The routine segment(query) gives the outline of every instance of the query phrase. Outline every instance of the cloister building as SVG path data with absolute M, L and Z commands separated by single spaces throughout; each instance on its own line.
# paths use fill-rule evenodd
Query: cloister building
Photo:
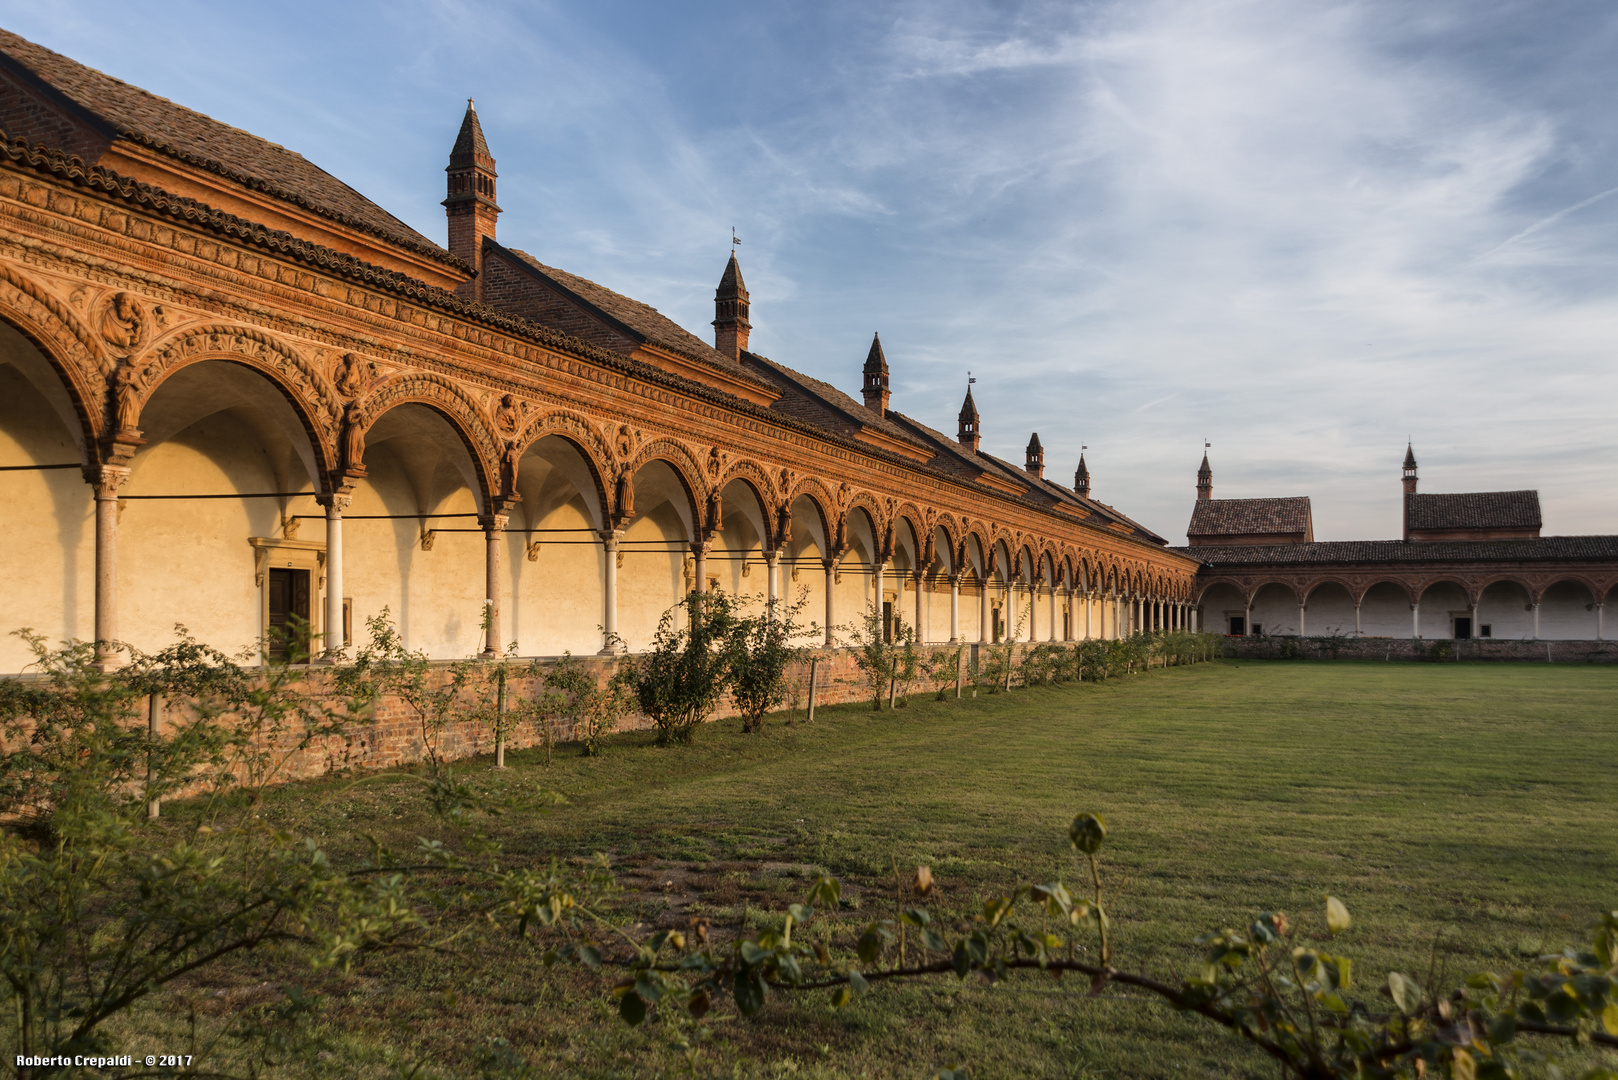
M 1618 587 L 1618 536 L 1543 536 L 1538 492 L 1532 490 L 1449 494 L 1420 493 L 1414 447 L 1408 447 L 1402 468 L 1404 530 L 1402 539 L 1314 543 L 1310 498 L 1213 499 L 1211 466 L 1204 454 L 1185 552 L 1202 562 L 1197 585 L 1198 610 L 1205 627 L 1234 635 L 1330 635 L 1432 639 L 1606 640 L 1604 606 Z
M 0 31 L 0 502 L 5 534 L 0 630 L 28 626 L 52 640 L 95 640 L 111 665 L 122 641 L 147 650 L 171 642 L 176 624 L 227 652 L 256 647 L 275 628 L 306 618 L 318 652 L 351 646 L 368 618 L 388 611 L 408 646 L 447 659 L 515 648 L 523 656 L 645 648 L 661 616 L 689 590 L 723 589 L 755 601 L 804 595 L 818 642 L 873 607 L 917 626 L 924 641 L 1064 640 L 1188 623 L 1203 549 L 1184 552 L 1094 497 L 1082 459 L 1073 489 L 1047 479 L 1037 434 L 1020 466 L 986 454 L 970 387 L 951 437 L 892 407 L 883 342 L 872 339 L 859 399 L 749 349 L 749 296 L 735 256 L 721 269 L 711 344 L 647 306 L 497 240 L 497 165 L 469 101 L 446 170 L 447 245 L 439 245 L 297 154 Z M 21 639 L 0 636 L 0 671 L 18 671 L 31 659 Z

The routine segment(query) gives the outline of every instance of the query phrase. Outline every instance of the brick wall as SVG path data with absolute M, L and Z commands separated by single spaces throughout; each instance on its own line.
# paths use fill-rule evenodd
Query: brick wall
M 1457 660 L 1574 663 L 1618 663 L 1618 642 L 1585 640 L 1544 641 L 1491 639 L 1455 640 L 1451 639 L 1419 640 L 1404 638 L 1249 637 L 1225 639 L 1225 655 L 1230 658 L 1251 659 Z

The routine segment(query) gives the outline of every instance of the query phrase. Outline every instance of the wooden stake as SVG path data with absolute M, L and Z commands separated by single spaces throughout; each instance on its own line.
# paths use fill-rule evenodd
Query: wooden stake
M 508 710 L 507 674 L 503 665 L 498 673 L 495 768 L 505 768 L 505 755 L 506 721 Z
M 813 722 L 815 712 L 818 665 L 818 658 L 811 658 L 808 694 L 808 701 L 806 722 Z
M 147 784 L 149 789 L 154 779 L 154 771 L 152 765 L 156 742 L 160 733 L 161 711 L 160 695 L 153 693 L 148 696 L 148 733 L 154 748 L 148 753 L 148 767 Z M 152 797 L 147 804 L 147 818 L 153 820 L 160 818 L 160 800 Z

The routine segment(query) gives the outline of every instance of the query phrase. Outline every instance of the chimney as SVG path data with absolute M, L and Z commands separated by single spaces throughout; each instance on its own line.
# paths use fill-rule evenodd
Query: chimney
M 885 359 L 878 334 L 873 334 L 873 341 L 864 366 L 863 394 L 865 406 L 883 417 L 888 409 L 890 397 L 889 384 L 889 369 Z
M 732 359 L 740 360 L 740 353 L 748 349 L 750 329 L 749 312 L 749 297 L 733 250 L 715 295 L 715 349 Z
M 1409 497 L 1417 493 L 1417 463 L 1413 453 L 1413 445 L 1407 442 L 1407 453 L 1403 462 L 1402 473 L 1404 515 L 1404 540 L 1410 541 L 1409 508 Z
M 1212 500 L 1212 473 L 1206 450 L 1197 474 L 1197 496 L 1199 500 Z
M 961 445 L 973 453 L 977 453 L 980 441 L 980 417 L 971 390 L 969 386 L 958 417 L 958 440 Z
M 467 109 L 447 166 L 447 196 L 443 203 L 448 219 L 450 252 L 470 263 L 475 270 L 473 279 L 457 287 L 456 293 L 464 299 L 483 301 L 483 240 L 495 238 L 497 216 L 501 211 L 496 202 L 496 182 L 495 161 L 489 152 L 472 100 L 468 99 Z
M 1042 478 L 1044 463 L 1043 449 L 1037 431 L 1032 436 L 1026 448 L 1025 470 L 1037 478 Z

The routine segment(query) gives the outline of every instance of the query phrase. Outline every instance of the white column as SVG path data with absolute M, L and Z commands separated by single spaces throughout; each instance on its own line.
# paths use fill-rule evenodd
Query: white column
M 824 647 L 831 648 L 835 643 L 834 631 L 835 623 L 835 598 L 836 560 L 831 558 L 822 559 L 825 573 L 825 616 Z
M 1471 625 L 1470 636 L 1473 639 L 1478 639 L 1481 635 L 1479 616 L 1480 604 L 1480 600 L 1477 602 L 1473 602 L 1470 606 Z
M 767 611 L 771 620 L 777 617 L 776 607 L 779 596 L 778 585 L 779 563 L 780 552 L 778 549 L 764 552 L 767 579 L 766 586 Z
M 500 580 L 501 554 L 508 517 L 504 514 L 492 514 L 485 520 L 486 544 L 486 605 L 488 626 L 486 643 L 483 652 L 484 657 L 493 657 L 503 653 L 502 610 Z M 336 646 L 341 647 L 341 630 L 339 625 L 335 637 Z M 341 616 L 341 592 L 337 591 L 337 612 Z M 328 570 L 328 585 L 335 581 Z M 328 530 L 330 527 L 330 516 L 328 512 Z
M 980 598 L 980 615 L 979 640 L 981 644 L 990 642 L 992 634 L 992 612 L 989 583 L 986 577 L 982 583 Z
M 1251 636 L 1252 632 L 1251 607 L 1251 603 L 1249 599 L 1245 604 L 1244 613 L 1244 631 L 1242 636 Z
M 339 655 L 344 647 L 343 636 L 344 556 L 342 533 L 342 512 L 351 501 L 351 495 L 335 493 L 321 500 L 326 508 L 326 573 L 325 652 L 334 658 Z
M 1305 618 L 1306 612 L 1306 605 L 1300 603 L 1298 608 L 1299 626 L 1299 634 L 1300 638 L 1306 636 Z
M 1355 601 L 1355 632 L 1356 636 L 1361 635 L 1361 601 Z
M 1092 609 L 1093 599 L 1087 592 L 1084 597 L 1084 613 L 1085 619 L 1084 640 L 1088 640 L 1092 638 Z
M 1419 626 L 1419 596 L 1416 601 L 1411 604 L 1412 616 L 1412 635 L 1413 639 L 1420 639 Z
M 603 543 L 603 646 L 598 655 L 613 655 L 622 650 L 617 641 L 617 567 L 619 544 L 622 534 L 621 530 L 607 530 L 600 533 Z
M 1596 625 L 1597 629 L 1596 636 L 1596 641 L 1604 641 L 1604 623 L 1603 619 L 1604 611 L 1604 602 L 1600 602 L 1596 604 Z
M 1054 581 L 1050 584 L 1049 601 L 1050 623 L 1048 641 L 1053 642 L 1057 641 L 1058 610 L 1057 589 Z
M 949 644 L 957 644 L 960 640 L 959 615 L 959 589 L 960 577 L 959 573 L 950 574 L 950 605 L 949 628 Z
M 711 545 L 709 541 L 692 543 L 695 581 L 695 591 L 700 594 L 706 594 L 708 590 L 708 580 L 706 568 L 706 560 L 708 551 Z
M 95 647 L 98 666 L 104 671 L 121 666 L 122 660 L 113 644 L 118 638 L 117 517 L 117 491 L 128 479 L 129 469 L 124 466 L 99 466 L 92 479 L 96 512 L 95 555 Z
M 1539 640 L 1541 635 L 1540 628 L 1540 603 L 1536 601 L 1533 605 L 1533 636 L 1534 640 Z
M 884 563 L 877 557 L 873 562 L 871 574 L 872 587 L 874 592 L 874 609 L 879 619 L 879 626 L 883 608 L 884 596 Z
M 916 640 L 918 644 L 924 643 L 926 639 L 926 623 L 924 619 L 924 577 L 919 570 L 914 577 L 916 592 L 915 614 L 916 620 Z

